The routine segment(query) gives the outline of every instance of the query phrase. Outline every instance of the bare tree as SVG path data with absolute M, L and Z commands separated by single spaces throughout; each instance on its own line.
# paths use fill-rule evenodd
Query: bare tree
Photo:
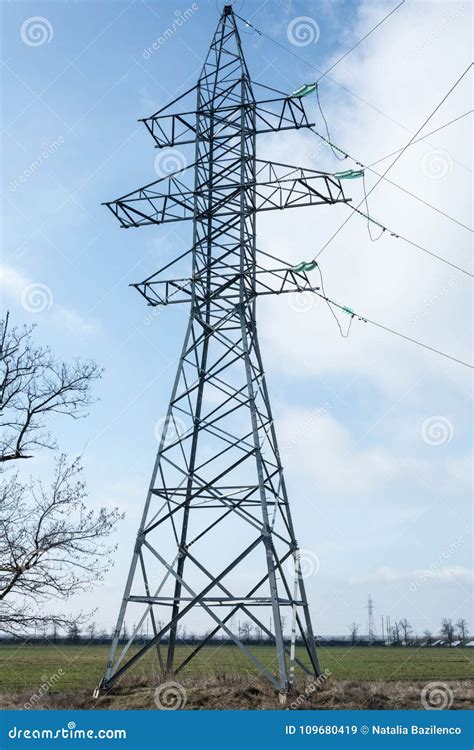
M 464 618 L 460 618 L 456 623 L 456 626 L 458 630 L 458 636 L 463 646 L 467 643 L 468 630 L 468 626 L 467 622 Z
M 33 627 L 41 627 L 47 623 L 66 628 L 71 625 L 71 617 L 59 614 L 45 614 L 43 608 L 48 600 L 66 600 L 81 591 L 88 590 L 101 579 L 112 563 L 111 553 L 116 548 L 108 546 L 104 540 L 110 535 L 121 516 L 116 509 L 109 510 L 102 508 L 95 512 L 86 508 L 84 501 L 87 495 L 81 475 L 82 469 L 78 459 L 69 465 L 63 454 L 57 459 L 52 484 L 46 488 L 41 481 L 31 480 L 26 484 L 20 482 L 17 475 L 13 475 L 0 486 L 0 605 L 0 631 L 17 633 Z M 78 625 L 82 618 L 78 616 L 74 620 Z
M 99 641 L 102 643 L 106 643 L 109 639 L 109 633 L 108 633 L 106 628 L 102 628 L 99 633 Z
M 432 632 L 428 630 L 425 630 L 423 634 L 425 644 L 428 646 L 430 646 L 433 642 Z
M 242 624 L 240 629 L 242 641 L 245 642 L 249 642 L 250 639 L 252 635 L 253 629 L 253 625 L 251 621 L 244 621 Z
M 396 621 L 395 621 L 393 626 L 392 627 L 392 640 L 394 644 L 394 645 L 399 646 L 401 641 L 401 633 L 400 624 Z
M 30 629 L 63 628 L 67 630 L 85 623 L 86 615 L 45 614 L 44 604 L 51 600 L 65 600 L 99 582 L 112 563 L 111 554 L 114 548 L 106 545 L 105 540 L 112 532 L 120 516 L 117 509 L 92 511 L 85 508 L 86 488 L 81 476 L 82 468 L 78 459 L 69 464 L 63 454 L 57 459 L 50 487 L 31 479 L 26 483 L 19 480 L 18 474 L 11 475 L 0 483 L 0 632 L 20 633 Z M 16 460 L 31 458 L 35 450 L 41 448 L 55 448 L 56 444 L 47 428 L 48 417 L 58 414 L 68 415 L 75 419 L 85 416 L 85 410 L 93 401 L 91 390 L 93 382 L 101 376 L 101 371 L 94 362 L 75 360 L 72 364 L 58 363 L 49 349 L 34 345 L 32 334 L 34 327 L 11 328 L 8 315 L 0 324 L 0 465 L 9 466 Z
M 77 622 L 73 621 L 69 626 L 67 634 L 68 639 L 73 643 L 77 643 L 80 642 L 80 631 L 79 626 Z
M 46 427 L 47 417 L 54 414 L 64 414 L 76 418 L 85 416 L 87 407 L 92 403 L 91 384 L 102 375 L 95 362 L 76 359 L 70 364 L 58 363 L 48 348 L 35 346 L 32 337 L 33 326 L 18 329 L 9 325 L 9 314 L 0 323 L 0 462 L 30 458 L 34 450 L 42 447 L 53 448 L 55 443 Z
M 403 634 L 403 640 L 406 646 L 408 644 L 409 639 L 411 632 L 414 630 L 408 621 L 407 618 L 404 618 L 398 622 L 398 624 Z
M 88 624 L 87 629 L 87 633 L 90 640 L 93 641 L 96 635 L 97 627 L 95 622 L 93 621 L 92 621 Z
M 455 633 L 453 624 L 451 620 L 446 618 L 442 620 L 441 630 L 441 634 L 443 638 L 447 641 L 450 646 L 454 640 Z
M 351 641 L 352 645 L 355 645 L 358 639 L 359 628 L 360 628 L 359 624 L 353 622 L 349 627 L 351 637 Z

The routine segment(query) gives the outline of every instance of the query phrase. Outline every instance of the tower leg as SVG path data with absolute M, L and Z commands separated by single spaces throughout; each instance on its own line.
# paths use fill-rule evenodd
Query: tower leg
M 262 534 L 265 547 L 268 576 L 270 587 L 271 604 L 274 624 L 280 684 L 281 690 L 286 691 L 288 687 L 288 678 L 281 618 L 276 577 L 276 565 L 273 554 L 273 549 L 267 502 L 259 433 L 257 421 L 254 386 L 249 353 L 249 347 L 245 309 L 242 303 L 240 312 L 241 322 L 242 348 L 243 348 L 252 427 L 258 481 L 263 525 Z

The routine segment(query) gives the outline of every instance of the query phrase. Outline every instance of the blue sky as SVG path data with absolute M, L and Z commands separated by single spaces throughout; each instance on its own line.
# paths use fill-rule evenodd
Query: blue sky
M 190 245 L 190 225 L 121 230 L 101 204 L 157 178 L 156 150 L 139 117 L 147 116 L 194 84 L 218 18 L 215 0 L 200 0 L 186 22 L 162 44 L 159 39 L 191 2 L 77 2 L 4 2 L 2 50 L 3 214 L 3 299 L 17 322 L 38 323 L 37 336 L 63 357 L 93 357 L 106 368 L 97 403 L 85 422 L 56 421 L 57 441 L 70 455 L 83 454 L 92 505 L 118 505 L 127 513 L 118 533 L 117 563 L 101 590 L 97 621 L 110 627 L 117 609 L 157 444 L 153 427 L 165 412 L 188 311 L 176 307 L 153 313 L 130 287 Z M 260 306 L 260 333 L 300 547 L 319 558 L 319 571 L 307 583 L 317 633 L 344 633 L 353 619 L 365 628 L 367 594 L 375 599 L 377 626 L 382 614 L 408 618 L 418 632 L 436 629 L 442 616 L 469 617 L 471 400 L 469 371 L 360 323 L 343 340 L 325 306 L 312 300 L 302 307 L 282 299 L 265 299 Z M 321 97 L 333 140 L 367 165 L 404 144 L 470 62 L 469 3 L 408 3 L 321 83 Z M 471 361 L 470 280 L 387 235 L 373 244 L 361 219 L 354 218 L 320 258 L 328 295 L 366 315 L 466 360 Z M 382 17 L 392 5 L 381 2 L 247 0 L 235 9 L 307 62 L 324 70 Z M 391 173 L 391 179 L 471 227 L 471 121 L 468 117 L 409 149 Z M 470 232 L 387 184 L 378 187 L 369 203 L 372 213 L 388 225 L 466 268 L 469 262 Z M 294 262 L 312 257 L 348 215 L 343 208 L 289 211 L 286 216 L 266 215 L 259 222 L 259 246 Z M 317 77 L 309 67 L 248 28 L 241 34 L 252 78 L 287 92 Z M 299 133 L 261 137 L 259 157 L 331 171 L 342 167 L 314 135 Z M 429 125 L 428 131 L 471 109 L 469 78 L 459 87 Z M 47 309 L 36 313 L 26 308 L 23 290 L 30 284 L 46 285 Z M 289 37 L 290 24 L 306 16 L 318 39 L 294 45 Z M 46 42 L 32 45 L 24 22 L 40 16 Z M 51 455 L 41 454 L 21 470 L 44 475 L 49 470 Z M 71 608 L 96 606 L 97 594 L 71 603 Z M 313 102 L 309 105 L 321 133 L 324 126 Z M 361 200 L 360 185 L 353 184 L 354 198 Z

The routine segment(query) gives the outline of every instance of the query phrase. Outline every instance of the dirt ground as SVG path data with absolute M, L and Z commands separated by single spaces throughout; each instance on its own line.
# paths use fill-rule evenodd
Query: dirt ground
M 297 681 L 293 690 L 287 697 L 285 705 L 281 703 L 277 692 L 262 678 L 236 677 L 215 678 L 189 678 L 181 683 L 170 681 L 153 687 L 135 686 L 119 687 L 95 700 L 88 691 L 71 691 L 56 693 L 35 694 L 20 692 L 0 695 L 0 709 L 131 709 L 154 710 L 170 709 L 203 710 L 243 709 L 266 710 L 284 709 L 293 710 L 344 709 L 415 709 L 424 710 L 423 692 L 427 687 L 426 681 L 399 682 L 328 680 L 318 686 L 303 680 Z M 454 680 L 431 684 L 432 695 L 424 698 L 437 706 L 453 710 L 474 708 L 474 680 Z

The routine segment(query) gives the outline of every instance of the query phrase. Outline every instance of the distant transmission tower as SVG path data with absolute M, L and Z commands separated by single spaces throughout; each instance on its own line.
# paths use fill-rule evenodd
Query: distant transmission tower
M 144 122 L 158 148 L 194 144 L 194 161 L 189 167 L 107 204 L 124 228 L 191 220 L 193 228 L 192 249 L 136 286 L 150 306 L 190 303 L 190 317 L 116 626 L 106 671 L 98 689 L 108 689 L 146 653 L 154 650 L 164 675 L 178 674 L 216 634 L 221 633 L 234 643 L 281 692 L 290 687 L 296 663 L 309 674 L 320 674 L 310 616 L 257 335 L 255 312 L 257 296 L 315 291 L 306 273 L 316 264 L 279 264 L 256 248 L 256 212 L 346 202 L 339 180 L 328 174 L 256 159 L 256 135 L 310 126 L 300 93 L 288 96 L 265 86 L 262 101 L 256 101 L 231 5 L 224 8 L 197 85 Z M 231 627 L 239 617 L 248 618 L 275 647 L 275 669 L 266 667 Z M 200 643 L 180 659 L 176 647 L 179 630 L 199 609 L 212 625 Z M 171 280 L 161 277 L 164 269 L 191 260 L 191 276 Z M 128 621 L 137 623 L 126 644 L 118 646 L 126 612 Z M 288 609 L 292 625 L 290 642 L 283 640 L 282 609 Z M 152 636 L 145 645 L 137 643 L 137 637 L 149 619 Z M 295 654 L 296 637 L 302 638 L 308 660 L 305 664 Z M 183 99 L 185 108 L 179 115 L 172 108 Z
M 373 643 L 375 640 L 376 632 L 375 625 L 374 608 L 374 604 L 371 595 L 369 594 L 367 607 L 368 611 L 367 630 L 367 635 L 369 643 Z

